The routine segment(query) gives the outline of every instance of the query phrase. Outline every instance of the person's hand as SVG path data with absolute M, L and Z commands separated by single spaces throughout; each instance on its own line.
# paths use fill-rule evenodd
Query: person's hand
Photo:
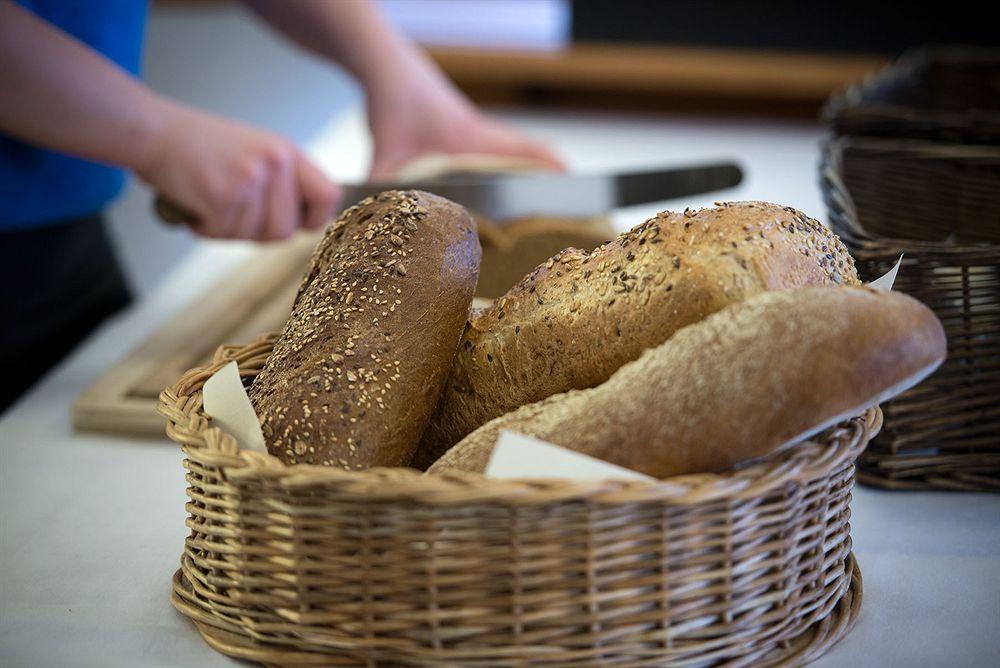
M 499 155 L 536 161 L 543 167 L 560 171 L 565 169 L 563 163 L 544 145 L 515 130 L 484 115 L 447 82 L 434 76 L 408 78 L 389 90 L 369 90 L 368 115 L 374 143 L 371 179 L 385 179 L 391 177 L 399 168 L 414 159 L 429 153 L 462 154 L 474 153 Z
M 170 104 L 163 115 L 163 121 L 136 170 L 140 177 L 163 194 L 194 214 L 199 220 L 195 232 L 208 237 L 273 240 L 286 238 L 300 228 L 316 229 L 325 225 L 341 198 L 341 190 L 324 176 L 293 143 L 279 136 L 205 113 Z

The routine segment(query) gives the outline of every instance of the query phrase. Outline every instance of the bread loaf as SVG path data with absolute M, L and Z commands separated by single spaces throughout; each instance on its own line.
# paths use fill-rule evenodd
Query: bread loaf
M 595 388 L 556 395 L 493 420 L 468 436 L 431 467 L 431 472 L 453 469 L 483 471 L 501 429 L 515 430 L 659 478 L 693 472 L 717 472 L 778 450 L 911 387 L 942 362 L 947 348 L 941 324 L 928 308 L 906 295 L 852 287 L 815 287 L 764 293 L 728 307 L 678 331 L 671 339 L 620 368 L 607 382 Z
M 391 191 L 367 199 L 345 211 L 328 229 L 315 251 L 290 316 L 248 395 L 259 416 L 269 451 L 287 463 L 324 464 L 352 469 L 407 465 L 438 398 L 469 311 L 479 268 L 480 248 L 474 224 L 465 209 L 436 196 L 416 191 Z
M 483 312 L 473 317 L 465 330 L 444 393 L 418 449 L 413 465 L 424 469 L 455 443 L 478 426 L 519 407 L 568 390 L 591 388 L 606 380 L 623 364 L 670 337 L 677 330 L 727 306 L 763 291 L 799 286 L 859 283 L 853 261 L 839 239 L 820 223 L 791 208 L 760 202 L 737 202 L 695 212 L 664 212 L 590 253 L 570 248 L 551 258 Z

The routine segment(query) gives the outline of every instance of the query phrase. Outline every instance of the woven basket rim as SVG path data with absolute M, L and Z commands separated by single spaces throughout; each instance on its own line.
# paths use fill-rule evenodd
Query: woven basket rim
M 681 505 L 757 497 L 767 490 L 791 482 L 802 481 L 829 470 L 859 455 L 863 444 L 881 428 L 882 414 L 878 406 L 763 460 L 729 472 L 682 475 L 651 482 L 628 480 L 582 481 L 553 478 L 499 479 L 462 471 L 428 474 L 409 468 L 375 468 L 357 471 L 307 464 L 287 465 L 273 455 L 241 449 L 233 436 L 210 423 L 201 408 L 201 388 L 206 379 L 230 362 L 269 350 L 278 334 L 268 333 L 245 346 L 221 345 L 210 363 L 189 370 L 174 385 L 161 392 L 157 411 L 167 419 L 166 435 L 180 444 L 187 457 L 222 467 L 230 480 L 276 482 L 289 489 L 334 484 L 345 497 L 355 496 L 370 501 L 409 501 L 439 505 L 453 505 L 474 503 L 545 504 L 578 500 L 607 503 L 668 502 Z M 830 438 L 843 435 L 845 429 L 853 432 L 849 438 Z M 242 376 L 255 375 L 255 371 L 239 370 Z
M 974 120 L 1000 121 L 1000 113 L 981 110 L 928 110 L 901 103 L 864 99 L 867 93 L 882 83 L 911 73 L 920 67 L 934 61 L 943 62 L 967 62 L 971 60 L 1000 60 L 1000 49 L 994 47 L 933 45 L 918 47 L 907 50 L 896 59 L 831 96 L 820 112 L 821 119 L 826 123 L 833 122 L 840 114 L 865 114 L 950 124 L 964 124 Z
M 832 145 L 841 151 L 844 146 L 853 146 L 866 149 L 882 149 L 889 153 L 908 153 L 941 158 L 1000 158 L 1000 145 L 972 144 L 951 144 L 919 138 L 883 137 L 840 135 L 829 134 L 823 141 L 824 145 Z
M 842 237 L 846 235 L 863 250 L 880 253 L 918 254 L 928 252 L 951 257 L 965 257 L 986 254 L 993 255 L 1000 251 L 1000 244 L 984 241 L 973 241 L 947 242 L 883 236 L 868 231 L 861 223 L 852 197 L 841 176 L 841 162 L 844 147 L 850 145 L 863 145 L 868 146 L 881 144 L 906 149 L 915 148 L 915 144 L 926 144 L 926 150 L 935 151 L 934 142 L 872 138 L 859 138 L 829 134 L 821 141 L 820 178 L 824 200 L 832 218 L 838 219 L 845 229 L 838 232 Z M 1000 146 L 994 154 L 1000 159 Z M 954 146 L 957 151 L 962 147 Z M 915 150 L 924 150 L 922 146 Z

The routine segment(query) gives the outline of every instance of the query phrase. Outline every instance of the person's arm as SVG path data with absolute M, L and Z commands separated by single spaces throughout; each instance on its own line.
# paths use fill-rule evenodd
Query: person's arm
M 285 238 L 300 225 L 322 227 L 337 201 L 337 189 L 289 142 L 277 136 L 191 109 L 159 96 L 99 54 L 7 0 L 0 0 L 0 132 L 37 145 L 94 161 L 126 167 L 201 218 L 200 233 L 218 237 Z M 300 202 L 308 205 L 304 219 L 300 213 Z
M 372 169 L 373 177 L 388 177 L 404 163 L 425 153 L 489 153 L 533 159 L 555 169 L 562 169 L 562 164 L 548 149 L 518 132 L 483 116 L 447 79 L 423 51 L 410 42 L 382 17 L 376 4 L 368 0 L 346 0 L 335 2 L 312 0 L 281 1 L 271 0 L 243 0 L 262 18 L 306 49 L 342 65 L 359 80 L 367 95 L 369 121 L 375 144 Z

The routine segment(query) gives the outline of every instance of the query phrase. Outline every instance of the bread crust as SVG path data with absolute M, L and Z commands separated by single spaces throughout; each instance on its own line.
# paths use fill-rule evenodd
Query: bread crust
M 483 472 L 502 429 L 517 431 L 656 477 L 702 472 L 721 472 L 745 461 L 767 455 L 912 386 L 939 365 L 947 354 L 943 327 L 930 309 L 907 295 L 856 287 L 811 287 L 760 294 L 726 308 L 678 331 L 671 339 L 620 368 L 609 380 L 596 388 L 555 395 L 491 421 L 465 438 L 430 468 L 430 473 L 453 469 Z
M 425 469 L 455 443 L 480 425 L 517 408 L 569 390 L 593 387 L 608 379 L 619 367 L 667 339 L 679 329 L 721 309 L 764 291 L 812 285 L 860 284 L 852 258 L 838 238 L 823 225 L 793 208 L 753 201 L 728 203 L 697 211 L 663 212 L 590 253 L 570 247 L 538 267 L 490 307 L 472 318 L 463 335 L 442 398 L 421 441 L 413 465 Z
M 250 387 L 249 396 L 260 419 L 269 451 L 287 463 L 322 464 L 350 469 L 408 465 L 439 396 L 469 312 L 478 273 L 481 252 L 474 222 L 464 208 L 437 196 L 417 191 L 389 191 L 364 200 L 346 210 L 327 230 L 314 253 L 289 318 L 263 368 Z

